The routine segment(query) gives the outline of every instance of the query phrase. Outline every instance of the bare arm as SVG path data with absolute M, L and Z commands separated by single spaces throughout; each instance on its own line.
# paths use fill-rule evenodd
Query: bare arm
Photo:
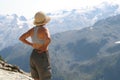
M 44 34 L 45 38 L 45 42 L 42 48 L 42 51 L 46 51 L 48 49 L 48 45 L 49 45 L 51 41 L 50 34 L 48 29 L 45 29 L 45 33 Z
M 33 44 L 27 40 L 26 39 L 31 36 L 32 30 L 31 28 L 30 30 L 20 36 L 19 40 L 24 43 L 28 45 L 32 46 Z

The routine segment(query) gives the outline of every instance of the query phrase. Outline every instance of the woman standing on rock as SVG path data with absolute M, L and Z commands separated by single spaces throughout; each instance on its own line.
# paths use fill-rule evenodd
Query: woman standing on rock
M 20 36 L 19 40 L 28 45 L 33 47 L 33 50 L 31 55 L 30 60 L 31 74 L 34 79 L 35 80 L 51 80 L 51 71 L 49 59 L 48 46 L 50 44 L 51 40 L 50 35 L 48 29 L 44 26 L 50 21 L 50 17 L 46 16 L 43 12 L 37 12 L 34 17 L 34 25 L 36 25 L 36 26 L 29 30 L 27 32 Z M 30 37 L 31 37 L 32 41 L 33 42 L 28 41 L 27 38 Z

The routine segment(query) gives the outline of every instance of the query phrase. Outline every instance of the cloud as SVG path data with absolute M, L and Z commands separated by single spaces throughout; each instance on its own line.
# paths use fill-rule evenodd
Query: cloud
M 120 5 L 120 1 L 118 0 L 18 0 L 20 1 L 16 0 L 11 0 L 13 1 L 7 0 L 7 2 L 6 4 L 6 0 L 2 0 L 0 4 L 0 12 L 5 14 L 5 13 L 7 14 L 12 13 L 16 13 L 22 15 L 24 15 L 28 17 L 32 17 L 35 13 L 36 12 L 40 10 L 44 11 L 45 12 L 51 12 L 64 9 L 79 9 L 83 10 L 81 9 L 88 10 L 93 9 L 93 7 L 97 7 L 99 6 L 104 7 L 101 3 L 105 2 L 110 4 L 113 5 L 111 4 L 116 4 Z M 119 13 L 119 10 L 118 11 Z

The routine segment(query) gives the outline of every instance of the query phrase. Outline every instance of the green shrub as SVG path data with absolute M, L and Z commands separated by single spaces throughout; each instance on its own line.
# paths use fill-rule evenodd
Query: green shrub
M 4 61 L 4 60 L 0 54 L 0 60 Z

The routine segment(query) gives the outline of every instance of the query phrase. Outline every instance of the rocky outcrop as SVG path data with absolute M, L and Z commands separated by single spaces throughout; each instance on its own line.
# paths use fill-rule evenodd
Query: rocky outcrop
M 0 80 L 34 80 L 30 77 L 29 73 L 27 73 L 22 70 L 17 66 L 9 64 L 6 62 L 0 60 Z
M 9 71 L 18 72 L 23 74 L 26 73 L 22 70 L 18 68 L 20 67 L 13 65 L 9 64 L 3 61 L 0 61 L 0 69 L 3 69 Z

